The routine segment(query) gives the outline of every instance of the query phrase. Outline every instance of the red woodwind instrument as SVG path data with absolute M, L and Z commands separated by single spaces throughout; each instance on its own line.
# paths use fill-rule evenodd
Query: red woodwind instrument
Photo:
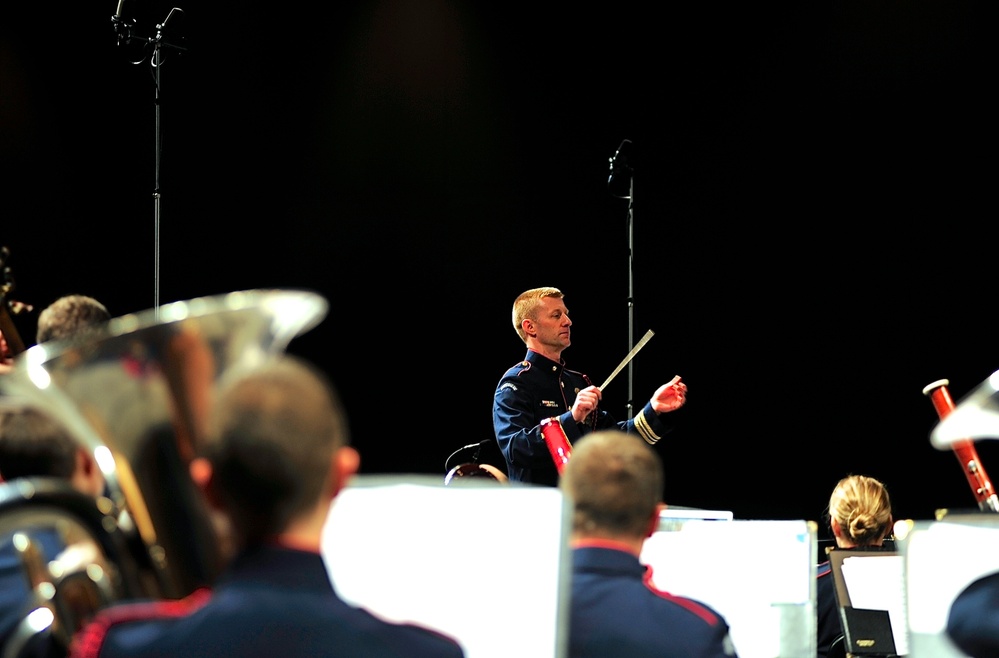
M 558 418 L 556 417 L 550 417 L 542 420 L 540 424 L 542 434 L 560 476 L 571 455 L 571 446 Z
M 985 469 L 980 462 L 974 443 L 971 439 L 954 442 L 952 447 L 980 508 L 984 511 L 999 512 L 999 497 L 996 493 Z M 942 379 L 925 386 L 922 392 L 930 398 L 941 420 L 947 416 L 956 406 L 948 390 L 949 380 Z

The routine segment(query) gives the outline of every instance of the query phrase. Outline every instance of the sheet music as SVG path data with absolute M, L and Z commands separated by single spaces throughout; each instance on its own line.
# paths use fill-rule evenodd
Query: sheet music
M 720 520 L 689 519 L 678 529 L 659 530 L 646 540 L 641 555 L 642 562 L 653 568 L 653 585 L 670 593 L 694 598 L 710 605 L 725 617 L 730 626 L 731 637 L 740 658 L 813 658 L 816 654 L 816 624 L 814 584 L 816 579 L 816 543 L 814 523 L 802 520 Z M 740 559 L 732 560 L 732 546 L 739 546 Z
M 905 592 L 904 563 L 902 555 L 885 555 L 883 556 L 856 556 L 844 558 L 842 565 L 842 573 L 847 589 L 852 607 L 865 609 L 886 610 L 889 615 L 896 652 L 901 657 L 909 654 Z
M 467 658 L 564 658 L 568 645 L 568 606 L 571 583 L 571 554 L 566 540 L 569 524 L 568 505 L 558 488 L 515 486 L 479 478 L 464 478 L 484 482 L 445 486 L 441 477 L 410 475 L 357 475 L 337 497 L 330 510 L 323 533 L 322 552 L 330 579 L 342 598 L 393 621 L 418 623 L 449 634 L 461 643 Z M 531 555 L 517 574 L 531 584 L 531 596 L 495 577 L 491 568 L 514 555 Z M 518 610 L 517 633 L 509 633 L 506 618 L 513 609 Z

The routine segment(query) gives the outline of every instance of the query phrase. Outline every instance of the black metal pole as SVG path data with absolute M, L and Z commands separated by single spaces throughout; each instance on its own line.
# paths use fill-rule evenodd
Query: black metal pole
M 628 176 L 629 183 L 627 219 L 628 262 L 628 354 L 634 346 L 635 329 L 634 324 L 634 226 L 633 203 L 633 178 Z M 627 365 L 627 410 L 626 419 L 632 419 L 634 409 L 633 405 L 634 373 L 633 368 L 634 360 Z
M 608 180 L 609 191 L 614 196 L 628 200 L 627 221 L 628 265 L 628 294 L 627 298 L 628 316 L 628 354 L 634 346 L 634 225 L 633 202 L 634 197 L 633 170 L 630 160 L 632 142 L 625 138 L 610 161 L 610 174 Z M 627 364 L 627 393 L 626 418 L 630 420 L 633 416 L 633 387 L 634 383 L 633 362 Z
M 126 0 L 119 0 L 116 12 L 112 19 L 119 46 L 126 46 L 135 41 L 143 44 L 143 53 L 148 46 L 153 50 L 150 59 L 154 82 L 154 189 L 153 193 L 154 207 L 154 279 L 153 302 L 154 314 L 158 320 L 160 304 L 160 237 L 162 192 L 161 194 L 162 126 L 161 116 L 163 48 L 168 47 L 180 51 L 186 50 L 183 36 L 175 37 L 168 36 L 168 26 L 174 27 L 184 13 L 179 7 L 172 8 L 164 20 L 155 26 L 155 33 L 149 37 L 135 34 L 135 20 L 124 17 L 123 10 Z M 140 64 L 145 60 L 144 56 L 131 63 Z
M 160 97 L 161 93 L 161 45 L 158 39 L 154 46 L 154 53 L 151 60 L 154 72 L 154 83 L 155 91 L 154 95 L 155 113 L 154 126 L 155 136 L 154 159 L 154 189 L 153 193 L 154 207 L 154 271 L 153 275 L 154 283 L 154 311 L 155 319 L 159 321 L 160 293 L 160 234 L 161 206 L 160 169 L 162 154 L 162 133 Z

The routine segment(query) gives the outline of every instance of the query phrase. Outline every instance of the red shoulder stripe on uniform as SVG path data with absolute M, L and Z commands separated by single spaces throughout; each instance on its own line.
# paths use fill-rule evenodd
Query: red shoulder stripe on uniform
M 206 604 L 211 599 L 211 590 L 202 587 L 181 600 L 146 601 L 116 604 L 100 611 L 82 628 L 74 635 L 69 651 L 70 658 L 96 658 L 99 654 L 108 632 L 113 625 L 130 622 L 181 617 L 192 613 Z
M 660 597 L 671 601 L 700 617 L 704 621 L 712 626 L 717 625 L 720 621 L 719 617 L 713 612 L 698 602 L 688 598 L 671 594 L 663 590 L 658 589 L 653 583 L 652 576 L 652 568 L 647 566 L 646 571 L 643 577 L 643 581 L 648 589 Z

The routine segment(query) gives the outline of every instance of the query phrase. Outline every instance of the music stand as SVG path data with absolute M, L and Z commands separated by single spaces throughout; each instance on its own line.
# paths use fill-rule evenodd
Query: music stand
M 828 554 L 844 633 L 844 643 L 847 656 L 862 656 L 891 658 L 907 655 L 904 589 L 900 553 L 890 548 L 869 547 L 861 549 L 831 549 Z M 862 570 L 857 571 L 861 564 L 852 560 L 879 560 L 879 562 L 864 562 Z M 891 609 L 904 611 L 897 616 L 893 625 Z M 884 596 L 875 600 L 870 597 L 870 592 L 878 592 Z

